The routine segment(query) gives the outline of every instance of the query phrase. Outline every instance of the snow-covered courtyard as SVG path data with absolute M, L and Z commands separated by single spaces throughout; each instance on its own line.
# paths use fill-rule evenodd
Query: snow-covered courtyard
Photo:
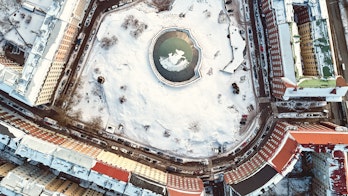
M 107 14 L 102 21 L 93 44 L 81 72 L 79 84 L 74 96 L 71 101 L 68 112 L 70 116 L 80 116 L 79 120 L 88 123 L 101 119 L 103 128 L 116 134 L 128 138 L 134 142 L 171 152 L 180 156 L 197 157 L 207 157 L 217 154 L 211 149 L 221 146 L 231 149 L 241 143 L 247 132 L 240 133 L 240 121 L 243 114 L 249 114 L 251 104 L 255 109 L 255 100 L 248 60 L 244 53 L 245 43 L 240 33 L 240 26 L 234 21 L 229 20 L 223 11 L 223 1 L 209 0 L 202 1 L 194 0 L 175 0 L 171 11 L 157 12 L 156 8 L 145 2 L 124 9 L 116 10 Z M 172 27 L 189 29 L 201 49 L 202 54 L 200 71 L 202 75 L 200 79 L 189 85 L 180 87 L 171 87 L 160 82 L 151 69 L 149 55 L 151 41 L 160 30 Z M 238 95 L 232 87 L 233 82 L 237 84 L 240 90 Z M 105 82 L 101 84 L 97 82 L 99 76 L 105 77 Z M 222 71 L 228 65 L 231 73 Z M 230 34 L 231 38 L 226 37 Z

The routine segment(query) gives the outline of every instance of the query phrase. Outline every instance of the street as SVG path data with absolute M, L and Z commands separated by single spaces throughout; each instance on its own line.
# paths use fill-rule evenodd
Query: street
M 344 27 L 342 23 L 340 14 L 339 1 L 335 1 L 327 0 L 328 10 L 331 27 L 332 36 L 336 57 L 336 62 L 338 74 L 342 75 L 347 82 L 348 76 L 348 69 L 343 70 L 341 65 L 343 63 L 348 66 L 348 52 L 347 45 L 345 39 Z M 333 119 L 337 124 L 346 125 L 347 123 L 347 109 L 346 104 L 335 103 L 331 103 L 331 110 L 333 114 Z M 346 94 L 343 101 L 348 100 Z M 347 2 L 344 2 L 345 6 L 347 6 Z

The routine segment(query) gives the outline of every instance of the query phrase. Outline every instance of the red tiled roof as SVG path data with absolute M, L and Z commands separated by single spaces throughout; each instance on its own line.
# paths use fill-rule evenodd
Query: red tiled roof
M 336 86 L 338 87 L 347 86 L 347 82 L 345 80 L 342 76 L 337 76 L 336 79 Z
M 333 132 L 335 131 L 330 132 L 326 132 L 320 131 L 316 132 L 300 131 L 290 131 L 290 133 L 295 139 L 299 144 L 318 144 L 316 145 L 324 144 L 322 145 L 331 144 L 348 144 L 348 132 Z
M 321 124 L 319 125 L 322 125 L 329 128 L 330 129 L 334 130 L 337 126 L 338 127 L 340 126 L 331 122 L 324 121 L 319 123 Z
M 167 177 L 167 186 L 168 190 L 172 190 L 171 191 L 169 195 L 200 195 L 203 191 L 204 187 L 203 186 L 203 182 L 201 179 L 197 178 L 193 178 L 177 176 L 176 175 L 168 174 Z
M 294 84 L 289 82 L 290 81 L 285 80 L 282 78 L 284 86 L 287 88 L 296 88 L 298 87 Z
M 299 128 L 296 130 L 300 131 L 309 132 L 333 132 L 336 130 L 331 127 L 333 126 L 330 126 L 330 127 L 325 124 L 310 124 L 308 125 L 302 125 L 296 126 Z
M 298 145 L 296 141 L 290 138 L 288 138 L 286 142 L 282 148 L 272 161 L 273 164 L 275 169 L 279 172 L 277 173 L 281 173 L 287 165 L 291 160 L 295 153 Z
M 104 174 L 121 181 L 128 182 L 130 173 L 126 171 L 112 166 L 107 164 L 100 161 L 98 161 L 94 167 L 91 169 L 99 173 Z
M 202 191 L 201 193 L 194 192 L 196 193 L 183 192 L 176 190 L 168 188 L 167 191 L 168 189 L 168 195 L 171 196 L 200 196 L 202 195 Z

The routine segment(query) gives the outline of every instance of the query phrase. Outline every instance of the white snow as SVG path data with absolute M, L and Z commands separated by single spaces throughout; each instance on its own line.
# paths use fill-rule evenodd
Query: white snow
M 282 58 L 284 72 L 284 76 L 291 81 L 291 82 L 296 83 L 295 70 L 293 57 L 293 53 L 291 52 L 285 52 L 288 51 L 292 51 L 292 49 L 290 41 L 290 29 L 289 24 L 285 23 L 284 24 L 280 24 L 278 27 L 279 34 L 280 40 L 279 38 L 280 43 L 279 44 L 281 48 L 282 54 L 281 58 Z
M 291 195 L 297 195 L 295 194 L 305 195 L 311 190 L 309 190 L 311 183 L 311 177 L 295 178 L 289 178 L 285 177 L 287 178 L 283 178 L 280 182 L 276 184 L 276 186 L 271 189 L 267 194 L 282 196 Z
M 199 1 L 176 0 L 171 11 L 157 13 L 156 9 L 144 3 L 140 3 L 133 7 L 107 14 L 102 23 L 81 75 L 78 89 L 71 102 L 69 115 L 79 117 L 87 123 L 101 117 L 103 127 L 110 127 L 117 134 L 128 138 L 139 143 L 188 157 L 205 157 L 214 155 L 212 148 L 215 144 L 224 145 L 229 149 L 236 147 L 247 134 L 247 130 L 240 135 L 240 123 L 241 115 L 250 113 L 247 108 L 251 103 L 255 107 L 255 103 L 250 70 L 241 70 L 239 64 L 233 64 L 235 71 L 230 74 L 219 70 L 230 63 L 232 59 L 242 63 L 243 55 L 232 56 L 232 49 L 237 47 L 239 52 L 244 50 L 245 43 L 237 32 L 232 37 L 240 37 L 231 42 L 227 37 L 229 33 L 229 23 L 218 23 L 218 17 L 223 5 L 213 0 Z M 187 86 L 174 88 L 161 83 L 155 76 L 149 62 L 149 52 L 152 39 L 158 32 L 169 27 L 176 27 L 189 29 L 202 51 L 201 70 L 202 78 L 198 81 Z M 148 27 L 135 39 L 132 33 L 136 28 L 131 26 L 126 29 L 121 27 L 124 21 L 130 14 L 141 23 L 145 23 Z M 107 49 L 101 48 L 100 40 L 105 37 L 111 37 L 115 35 L 118 39 L 117 44 Z M 234 82 L 240 87 L 240 94 L 234 94 L 231 86 Z M 97 83 L 98 76 L 105 76 L 105 84 Z M 179 13 L 185 13 L 185 17 L 179 17 Z M 238 33 L 240 29 L 234 27 Z M 211 12 L 208 17 L 206 12 Z
M 16 24 L 16 28 L 13 28 L 8 32 L 4 36 L 6 40 L 11 41 L 19 46 L 23 47 L 21 48 L 26 48 L 26 44 L 28 44 L 33 45 L 35 40 L 35 39 L 39 33 L 39 31 L 44 19 L 44 16 L 33 12 L 27 11 L 26 9 L 22 8 L 20 9 L 19 9 L 11 15 L 10 14 L 9 19 L 12 23 Z
M 50 6 L 51 6 L 52 2 L 53 1 L 41 0 L 26 0 L 26 4 L 27 3 L 37 8 L 38 9 L 40 9 L 46 12 L 48 11 Z
M 170 53 L 169 52 L 168 57 L 164 57 L 160 56 L 160 62 L 163 67 L 164 68 L 169 71 L 173 71 L 178 72 L 185 69 L 189 64 L 189 63 L 185 56 L 184 57 L 185 52 L 180 50 L 176 49 L 175 53 Z
M 21 139 L 25 134 L 24 132 L 18 129 L 8 125 L 5 123 L 4 122 L 0 122 L 0 125 L 7 127 L 10 133 L 11 132 L 14 136 L 15 138 L 19 138 Z

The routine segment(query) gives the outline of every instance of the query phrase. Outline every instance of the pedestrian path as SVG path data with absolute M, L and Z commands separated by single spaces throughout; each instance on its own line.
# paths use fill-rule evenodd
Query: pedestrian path
M 278 109 L 275 103 L 276 102 L 272 102 L 271 105 L 274 116 L 275 115 L 279 114 L 278 113 Z
M 270 98 L 268 97 L 259 97 L 258 99 L 259 103 L 269 103 L 270 102 Z

